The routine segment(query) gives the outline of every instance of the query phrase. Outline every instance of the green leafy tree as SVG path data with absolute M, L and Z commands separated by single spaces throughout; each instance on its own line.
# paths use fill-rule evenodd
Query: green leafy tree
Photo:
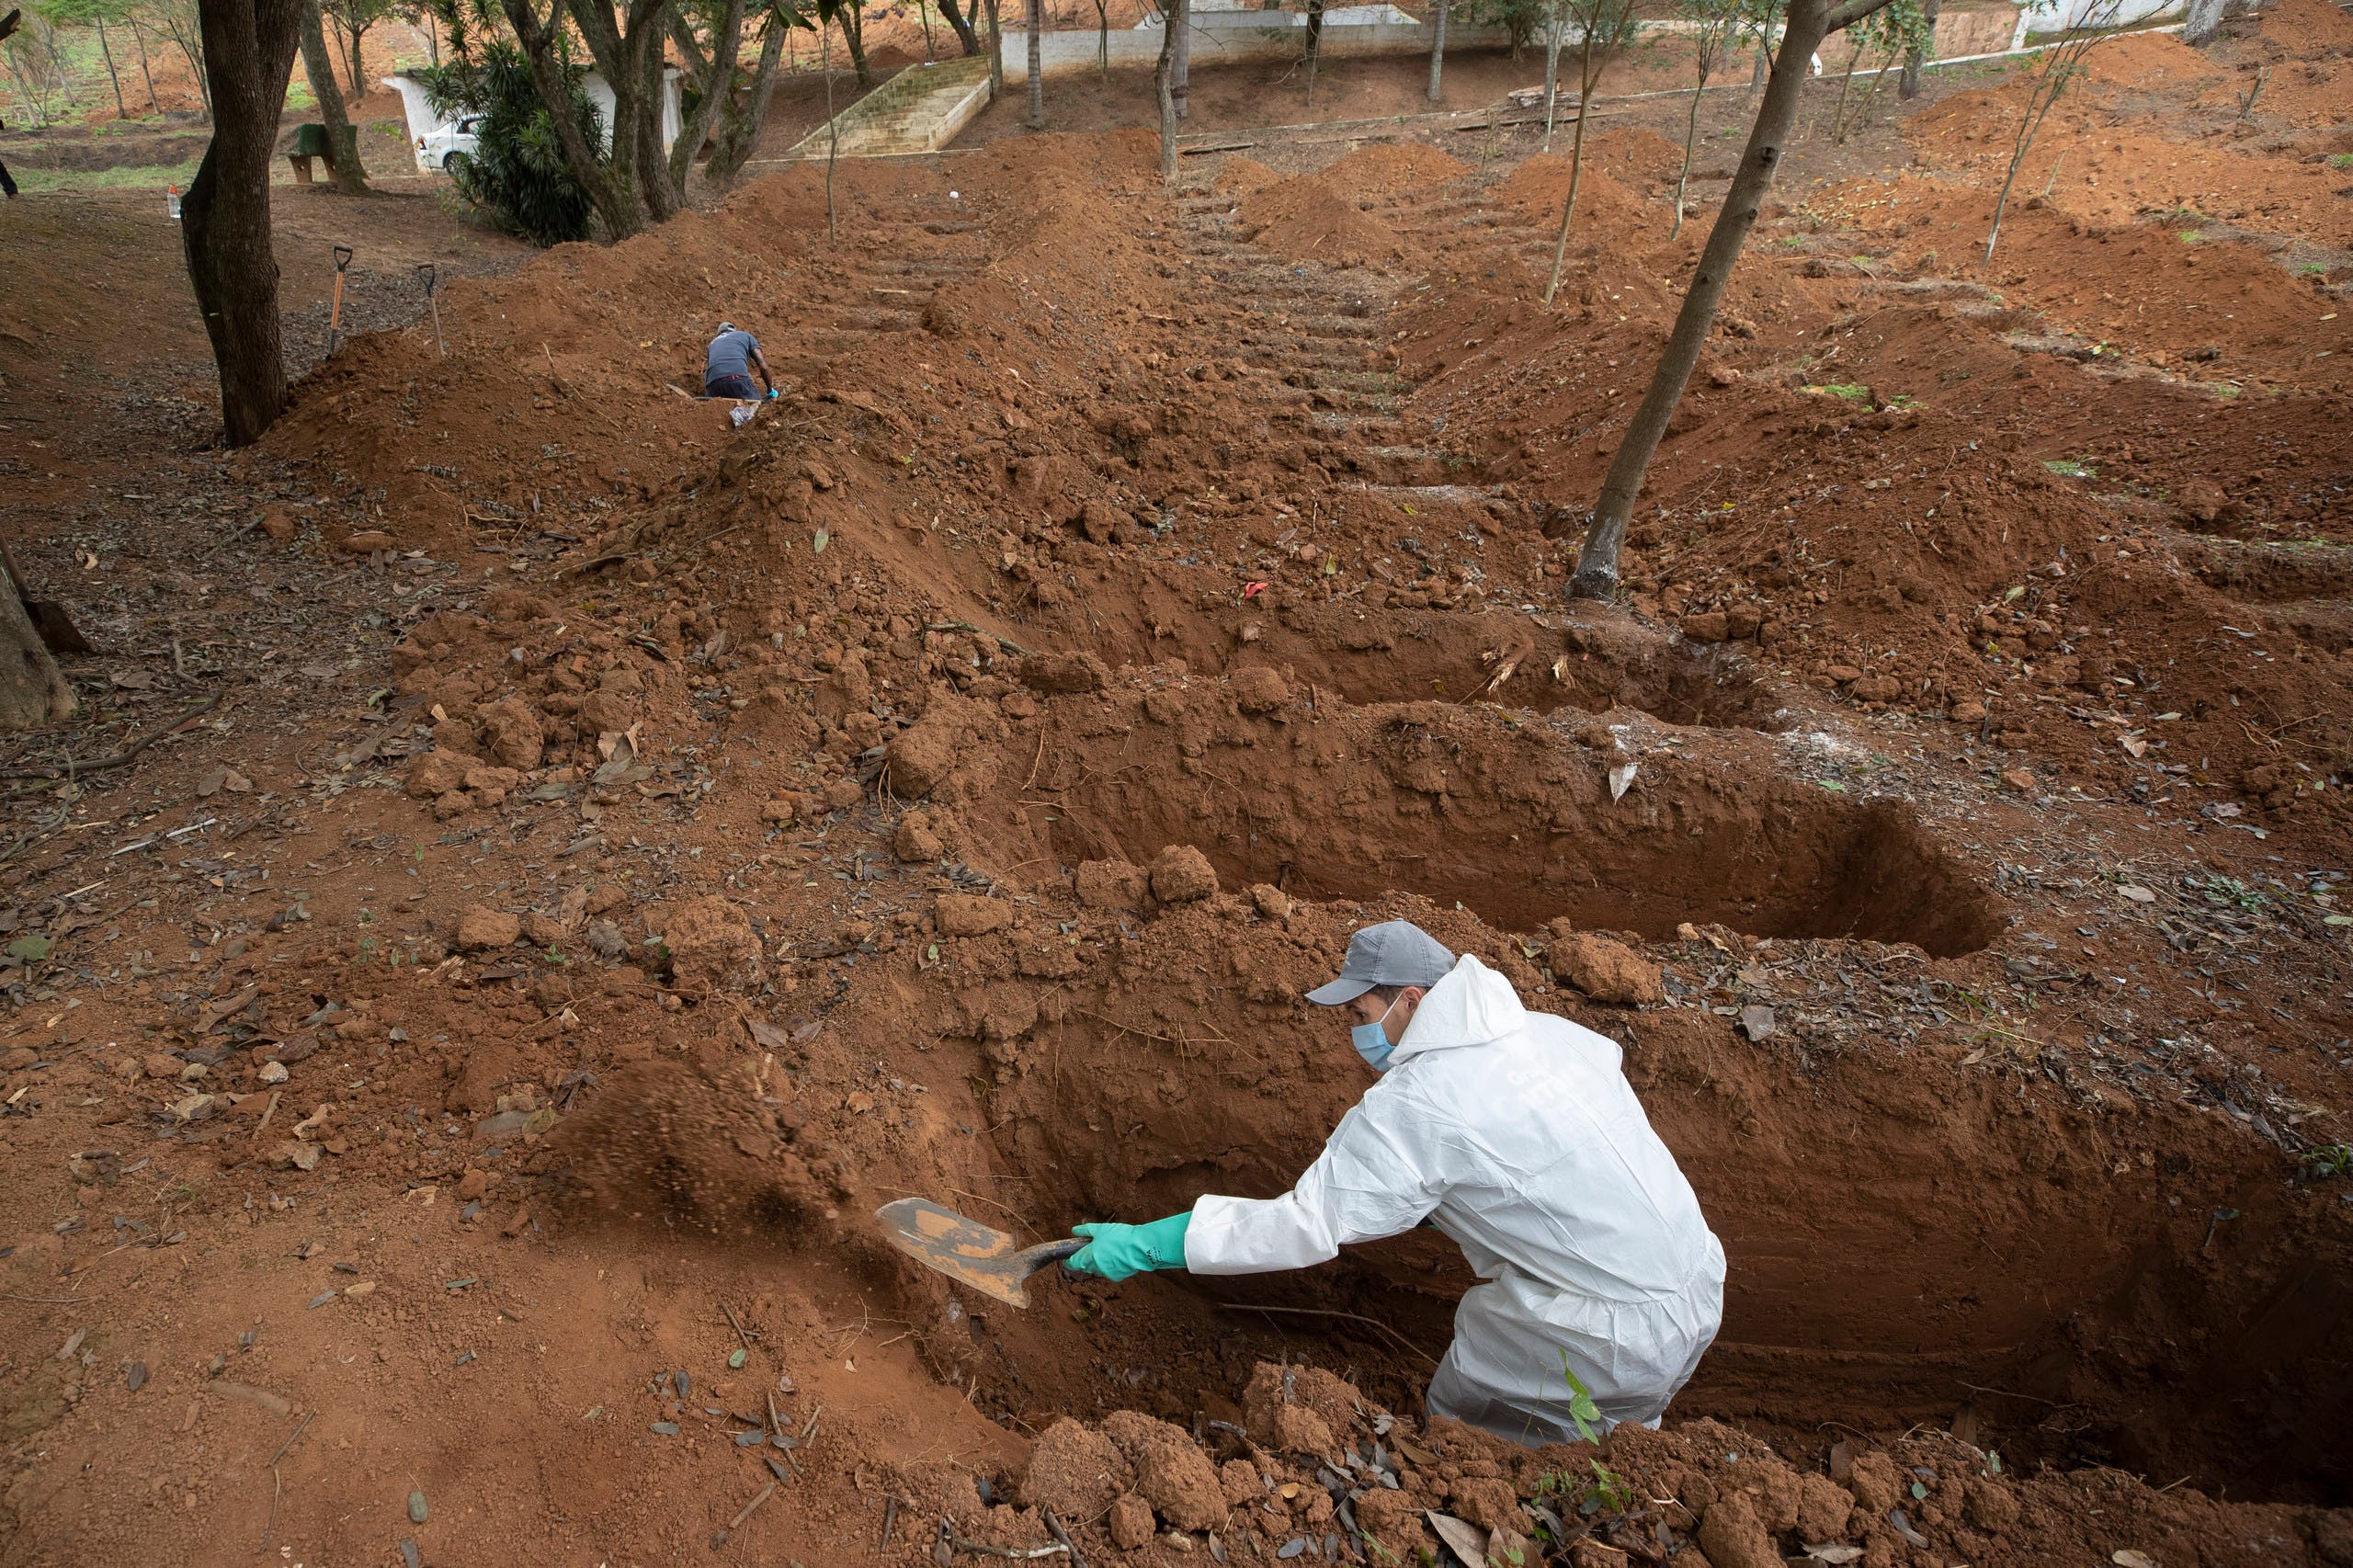
M 438 114 L 479 114 L 476 151 L 460 156 L 450 170 L 460 195 L 506 229 L 543 246 L 589 238 L 596 203 L 574 177 L 531 67 L 513 40 L 494 35 L 483 40 L 453 38 L 451 63 L 413 72 Z M 574 126 L 592 146 L 603 134 L 596 108 L 582 86 L 587 69 L 562 45 L 563 55 L 558 62 Z
M 354 97 L 364 97 L 366 90 L 363 48 L 365 35 L 376 24 L 396 14 L 394 0 L 319 0 L 324 20 L 333 32 Z

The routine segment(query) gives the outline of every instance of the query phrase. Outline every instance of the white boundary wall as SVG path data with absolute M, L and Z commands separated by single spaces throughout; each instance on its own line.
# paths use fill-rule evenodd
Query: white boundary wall
M 1205 11 L 1195 17 L 1189 53 L 1193 68 L 1247 62 L 1298 60 L 1304 50 L 1304 16 L 1281 10 Z M 1334 23 L 1326 20 L 1318 47 L 1323 57 L 1427 54 L 1432 43 L 1432 27 L 1415 23 Z M 1041 74 L 1049 77 L 1097 69 L 1104 41 L 1095 29 L 1044 32 L 1040 40 Z M 1163 30 L 1155 22 L 1131 28 L 1111 29 L 1107 38 L 1110 66 L 1154 66 L 1160 53 Z M 1448 49 L 1498 49 L 1509 47 L 1509 31 L 1502 28 L 1449 22 Z M 1002 38 L 1003 69 L 1007 81 L 1027 80 L 1027 36 L 1010 29 Z

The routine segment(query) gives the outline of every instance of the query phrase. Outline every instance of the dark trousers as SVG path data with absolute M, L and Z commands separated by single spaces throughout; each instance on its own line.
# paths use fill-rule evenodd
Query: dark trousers
M 715 398 L 756 399 L 762 395 L 750 376 L 745 374 L 709 377 L 706 382 L 706 396 Z

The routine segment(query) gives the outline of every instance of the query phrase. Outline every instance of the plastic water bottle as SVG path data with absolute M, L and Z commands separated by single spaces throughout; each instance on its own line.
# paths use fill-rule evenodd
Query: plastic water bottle
M 168 216 L 175 222 L 180 221 L 182 216 L 182 206 L 181 196 L 176 184 L 167 186 L 166 207 Z

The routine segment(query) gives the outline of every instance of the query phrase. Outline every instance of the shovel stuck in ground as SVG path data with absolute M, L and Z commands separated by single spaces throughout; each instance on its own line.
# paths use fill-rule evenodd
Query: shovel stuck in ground
M 931 1267 L 984 1294 L 1023 1309 L 1030 1304 L 1025 1282 L 1031 1274 L 1076 1253 L 1086 1243 L 1075 1237 L 1019 1248 L 1011 1235 L 983 1225 L 926 1199 L 910 1198 L 894 1201 L 875 1211 L 891 1244 Z

